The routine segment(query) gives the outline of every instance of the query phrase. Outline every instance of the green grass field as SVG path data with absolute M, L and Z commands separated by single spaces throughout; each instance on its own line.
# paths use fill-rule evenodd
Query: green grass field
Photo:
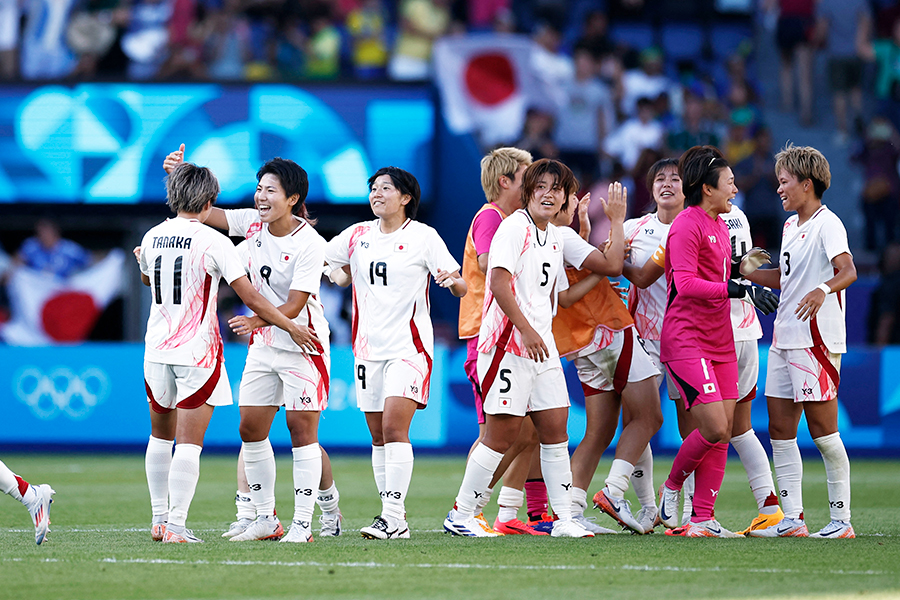
M 234 459 L 221 456 L 203 456 L 199 484 L 187 524 L 206 542 L 201 545 L 162 545 L 149 538 L 149 503 L 141 456 L 63 455 L 5 455 L 2 460 L 32 483 L 50 482 L 58 493 L 53 507 L 51 534 L 43 546 L 35 546 L 29 515 L 18 502 L 0 496 L 0 598 L 106 599 L 111 598 L 257 598 L 318 597 L 363 598 L 641 598 L 848 598 L 900 598 L 900 462 L 855 460 L 852 464 L 853 519 L 857 540 L 757 539 L 718 540 L 622 535 L 573 540 L 544 537 L 485 539 L 454 538 L 441 532 L 442 519 L 450 507 L 463 474 L 463 458 L 418 457 L 407 505 L 412 539 L 381 542 L 365 540 L 356 532 L 381 510 L 367 458 L 333 456 L 335 477 L 340 490 L 345 532 L 341 538 L 320 538 L 308 545 L 256 542 L 232 543 L 219 536 L 233 519 Z M 729 462 L 716 514 L 725 527 L 741 529 L 757 514 L 740 463 Z M 805 464 L 805 508 L 810 529 L 822 527 L 828 520 L 824 467 L 812 459 Z M 278 500 L 283 519 L 289 521 L 292 510 L 289 454 L 279 453 Z M 662 481 L 670 464 L 658 459 L 655 470 L 656 482 Z M 613 526 L 611 519 L 591 510 L 602 525 Z M 492 519 L 497 509 L 495 501 L 486 513 Z M 603 484 L 599 475 L 588 496 Z M 605 475 L 609 462 L 605 459 L 598 470 Z

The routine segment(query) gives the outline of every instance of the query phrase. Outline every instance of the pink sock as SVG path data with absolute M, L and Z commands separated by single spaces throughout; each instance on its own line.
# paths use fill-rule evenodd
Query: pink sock
M 723 480 L 727 459 L 728 443 L 717 443 L 707 453 L 705 457 L 697 467 L 695 473 L 695 494 L 694 492 L 692 522 L 701 522 L 714 518 L 714 506 Z
M 529 516 L 540 516 L 547 512 L 548 506 L 548 499 L 546 486 L 543 479 L 527 480 L 524 487 L 525 488 L 527 512 Z
M 680 490 L 685 480 L 697 467 L 706 455 L 715 445 L 707 440 L 695 428 L 683 442 L 676 456 L 668 478 L 665 483 L 668 488 L 674 490 Z

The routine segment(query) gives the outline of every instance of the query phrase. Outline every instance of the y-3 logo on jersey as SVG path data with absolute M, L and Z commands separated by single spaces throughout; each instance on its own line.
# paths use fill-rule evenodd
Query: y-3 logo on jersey
M 645 228 L 644 231 L 645 231 L 645 235 L 653 235 L 654 233 L 654 229 L 652 228 Z
M 715 235 L 709 235 L 708 237 L 710 241 L 712 244 L 716 244 L 717 243 L 717 239 Z
M 360 240 L 359 242 L 359 246 L 363 248 L 368 249 L 369 245 L 370 244 L 366 241 Z

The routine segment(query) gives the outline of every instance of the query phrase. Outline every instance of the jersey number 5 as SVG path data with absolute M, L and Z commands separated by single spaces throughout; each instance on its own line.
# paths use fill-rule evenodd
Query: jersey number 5
M 177 305 L 181 304 L 182 276 L 182 270 L 183 256 L 179 255 L 174 262 L 173 285 L 173 304 Z M 155 304 L 162 304 L 162 291 L 161 286 L 162 264 L 162 257 L 161 255 L 156 258 L 154 265 L 154 280 Z

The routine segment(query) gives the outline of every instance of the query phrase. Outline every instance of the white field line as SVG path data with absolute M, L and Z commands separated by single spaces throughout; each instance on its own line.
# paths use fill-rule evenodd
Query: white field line
M 122 559 L 111 557 L 96 560 L 98 563 L 111 564 L 183 565 L 190 566 L 198 565 L 272 567 L 360 568 L 371 569 L 393 569 L 397 568 L 412 569 L 518 570 L 531 571 L 624 571 L 669 572 L 724 573 L 734 572 L 776 574 L 802 574 L 818 573 L 836 576 L 895 576 L 896 572 L 869 570 L 859 571 L 838 569 L 816 570 L 757 568 L 689 567 L 646 565 L 599 566 L 595 565 L 512 565 L 449 563 L 428 563 L 406 564 L 367 562 L 274 561 L 251 561 L 225 560 L 221 561 L 161 559 Z M 48 563 L 75 562 L 57 559 L 25 558 L 4 558 L 3 562 L 25 563 L 30 562 Z

